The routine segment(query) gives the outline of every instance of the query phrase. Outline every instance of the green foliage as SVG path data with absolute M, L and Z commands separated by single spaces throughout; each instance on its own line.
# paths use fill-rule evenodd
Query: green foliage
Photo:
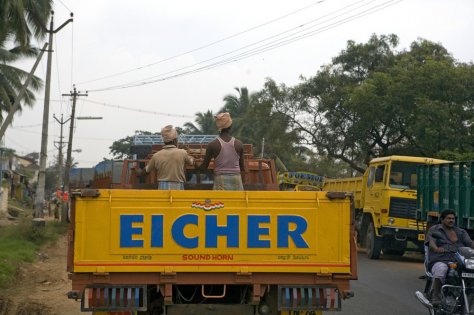
M 377 36 L 373 34 L 366 43 L 347 42 L 347 47 L 310 78 L 302 78 L 300 83 L 292 87 L 267 79 L 262 90 L 250 93 L 246 87 L 235 88 L 236 93 L 225 95 L 220 112 L 229 111 L 233 119 L 232 134 L 243 142 L 253 145 L 255 155 L 260 155 L 263 147 L 264 157 L 279 158 L 288 170 L 305 170 L 328 176 L 351 176 L 364 171 L 369 161 L 375 157 L 391 155 L 407 155 L 443 158 L 449 160 L 473 159 L 474 143 L 474 65 L 456 61 L 441 44 L 422 39 L 414 41 L 407 50 L 396 50 L 400 39 L 394 34 Z M 212 134 L 216 133 L 212 110 L 197 114 L 195 123 L 189 122 L 184 125 L 182 132 L 193 134 Z M 118 141 L 111 152 L 125 152 L 129 145 L 126 138 Z
M 136 130 L 134 135 L 123 138 L 113 142 L 111 146 L 109 147 L 110 151 L 110 152 L 113 156 L 114 159 L 132 159 L 131 148 L 134 138 L 137 135 L 155 135 L 160 133 L 154 133 L 147 131 Z
M 444 150 L 439 152 L 438 153 L 436 157 L 440 159 L 442 159 L 450 161 L 474 161 L 474 152 L 462 152 L 448 151 Z
M 2 0 L 0 3 L 0 104 L 0 119 L 3 119 L 2 112 L 9 111 L 10 107 L 22 86 L 22 83 L 29 73 L 12 65 L 21 59 L 34 57 L 38 54 L 39 50 L 31 46 L 31 39 L 34 37 L 38 39 L 44 38 L 46 24 L 49 17 L 52 6 L 52 0 L 39 0 L 35 1 L 25 0 Z M 41 89 L 42 82 L 38 77 L 34 77 L 22 100 L 25 105 L 32 106 L 35 100 L 33 91 Z M 4 48 L 12 46 L 11 50 Z
M 210 110 L 206 111 L 208 112 L 202 113 L 200 112 L 196 113 L 196 117 L 195 122 L 196 124 L 189 122 L 185 123 L 182 131 L 184 134 L 199 135 L 211 135 L 217 133 L 217 129 L 214 122 L 214 113 Z
M 367 163 L 374 157 L 398 154 L 436 157 L 443 151 L 465 153 L 474 150 L 473 126 L 474 112 L 474 65 L 456 62 L 443 45 L 420 39 L 411 44 L 409 51 L 396 52 L 398 39 L 395 35 L 383 36 L 373 35 L 367 43 L 357 44 L 349 40 L 346 49 L 333 59 L 331 64 L 323 66 L 317 74 L 290 89 L 283 85 L 277 86 L 273 81 L 268 81 L 265 88 L 268 101 L 274 105 L 274 109 L 288 117 L 291 127 L 300 133 L 302 142 L 315 148 L 319 156 L 326 156 L 337 161 L 342 161 L 358 172 L 363 172 Z

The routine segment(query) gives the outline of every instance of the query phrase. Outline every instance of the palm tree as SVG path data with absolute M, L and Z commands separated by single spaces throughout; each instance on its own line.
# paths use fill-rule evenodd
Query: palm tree
M 214 115 L 212 111 L 208 110 L 207 112 L 203 113 L 200 112 L 196 113 L 196 117 L 195 121 L 196 125 L 190 122 L 184 123 L 184 132 L 188 134 L 203 135 L 215 134 L 217 131 L 214 121 Z
M 8 111 L 19 91 L 22 85 L 22 80 L 25 79 L 28 73 L 11 65 L 13 63 L 23 58 L 32 57 L 38 55 L 38 49 L 31 46 L 31 38 L 42 39 L 46 34 L 45 26 L 49 18 L 52 5 L 52 0 L 0 0 L 0 119 L 2 111 Z M 23 100 L 25 104 L 31 106 L 34 102 L 34 95 L 32 90 L 38 90 L 41 86 L 41 80 L 35 76 Z
M 255 93 L 249 95 L 248 89 L 245 87 L 237 88 L 233 88 L 238 92 L 238 96 L 230 94 L 223 97 L 224 105 L 219 112 L 229 112 L 231 116 L 233 121 L 232 126 L 233 134 L 238 137 L 242 138 L 244 141 L 248 139 L 249 136 L 252 132 L 248 125 L 248 120 L 253 118 L 252 108 L 254 107 L 256 99 Z

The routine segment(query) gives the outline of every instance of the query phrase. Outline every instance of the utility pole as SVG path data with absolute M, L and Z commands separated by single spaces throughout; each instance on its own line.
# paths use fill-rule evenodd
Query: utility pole
M 64 180 L 64 185 L 63 192 L 69 192 L 69 183 L 70 173 L 72 161 L 71 155 L 72 151 L 72 143 L 74 126 L 75 114 L 76 101 L 78 96 L 88 96 L 88 93 L 81 93 L 77 91 L 75 85 L 72 91 L 68 94 L 63 94 L 63 96 L 71 96 L 73 101 L 70 120 L 70 124 L 69 137 L 67 149 L 66 166 Z M 66 206 L 62 206 L 62 212 L 61 221 L 66 223 L 67 214 L 67 210 Z
M 58 174 L 59 172 L 57 184 L 58 188 L 63 186 L 63 176 L 62 172 L 63 166 L 63 148 L 64 144 L 63 139 L 63 125 L 67 123 L 70 119 L 67 119 L 65 122 L 63 119 L 63 115 L 61 115 L 61 120 L 59 120 L 54 114 L 53 117 L 61 126 L 60 129 L 60 139 L 57 148 L 59 149 L 58 156 Z
M 47 146 L 48 134 L 49 112 L 50 90 L 53 43 L 53 34 L 56 33 L 69 23 L 73 21 L 73 13 L 70 18 L 54 31 L 54 11 L 51 11 L 51 15 L 50 28 L 45 30 L 49 33 L 47 67 L 45 87 L 44 108 L 43 112 L 42 135 L 39 171 L 35 202 L 35 209 L 34 218 L 44 218 L 43 207 L 45 196 L 46 161 L 47 157 Z

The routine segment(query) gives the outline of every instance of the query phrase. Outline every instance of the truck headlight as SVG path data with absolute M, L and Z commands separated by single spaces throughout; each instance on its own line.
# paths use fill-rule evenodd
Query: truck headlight
M 465 259 L 465 267 L 468 269 L 474 269 L 474 259 Z

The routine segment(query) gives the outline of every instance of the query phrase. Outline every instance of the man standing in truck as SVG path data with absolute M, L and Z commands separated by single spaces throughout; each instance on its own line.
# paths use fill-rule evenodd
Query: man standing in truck
M 432 304 L 435 305 L 440 303 L 440 291 L 448 270 L 448 263 L 454 261 L 455 261 L 454 255 L 455 254 L 448 249 L 453 247 L 458 248 L 464 246 L 474 248 L 474 244 L 465 230 L 455 226 L 456 212 L 451 209 L 445 209 L 440 214 L 440 223 L 431 227 L 428 231 L 426 241 L 429 247 L 428 256 L 428 268 L 430 269 L 433 276 L 433 285 Z
M 158 188 L 160 190 L 184 190 L 184 183 L 186 179 L 185 174 L 185 164 L 194 165 L 194 159 L 188 154 L 186 150 L 177 148 L 178 140 L 177 141 L 178 135 L 176 130 L 172 125 L 168 125 L 160 129 L 164 144 L 163 148 L 154 154 L 145 168 L 145 171 L 148 175 L 152 170 L 156 170 L 157 174 Z
M 219 136 L 207 145 L 205 158 L 200 168 L 204 170 L 207 169 L 212 158 L 214 158 L 214 179 L 213 190 L 230 190 L 239 191 L 243 190 L 243 177 L 245 173 L 244 154 L 243 145 L 241 141 L 231 136 L 230 132 L 232 124 L 232 120 L 230 114 L 226 112 L 215 116 L 216 125 L 219 131 Z

